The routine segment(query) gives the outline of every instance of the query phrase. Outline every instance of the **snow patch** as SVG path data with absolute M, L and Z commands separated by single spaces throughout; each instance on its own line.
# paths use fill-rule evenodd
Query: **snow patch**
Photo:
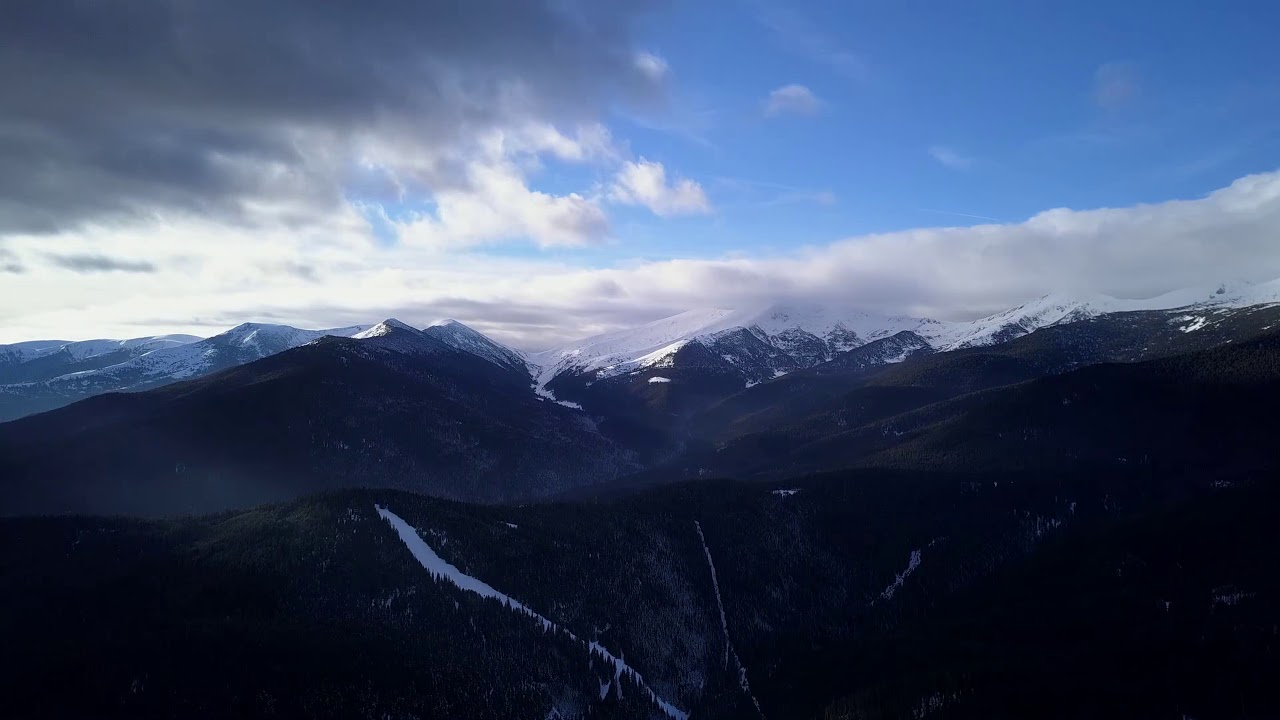
M 1203 316 L 1196 317 L 1194 316 L 1184 316 L 1177 319 L 1181 322 L 1188 322 L 1188 324 L 1179 327 L 1179 330 L 1184 333 L 1190 333 L 1204 328 L 1207 324 L 1207 318 Z
M 648 383 L 652 384 L 659 383 L 670 383 L 672 379 L 664 377 L 655 376 L 648 379 Z
M 799 493 L 801 489 L 795 488 L 791 489 L 779 489 L 771 491 L 771 494 L 776 495 L 782 497 L 789 497 Z
M 568 401 L 558 400 L 551 391 L 542 386 L 535 386 L 534 391 L 537 396 L 544 399 L 569 408 L 581 411 L 583 408 L 579 403 Z

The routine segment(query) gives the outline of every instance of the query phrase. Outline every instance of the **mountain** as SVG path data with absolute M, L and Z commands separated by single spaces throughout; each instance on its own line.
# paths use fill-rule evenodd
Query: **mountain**
M 530 499 L 612 479 L 637 468 L 630 452 L 600 434 L 591 418 L 534 394 L 527 370 L 495 364 L 491 359 L 456 349 L 433 334 L 390 319 L 351 338 L 331 336 L 207 376 L 142 392 L 102 394 L 67 407 L 0 425 L 0 513 L 85 512 L 154 515 L 217 510 L 291 498 L 328 488 L 363 486 L 408 488 L 445 497 L 482 501 Z
M 1270 408 L 1280 402 L 1280 304 L 1231 300 L 1172 308 L 1079 313 L 1056 301 L 989 325 L 1049 323 L 1000 343 L 942 349 L 916 328 L 882 334 L 854 346 L 826 344 L 825 361 L 747 386 L 741 363 L 792 363 L 808 339 L 781 349 L 774 334 L 733 326 L 695 337 L 651 365 L 615 374 L 562 375 L 548 387 L 591 400 L 585 413 L 537 394 L 536 375 L 465 326 L 419 330 L 391 318 L 352 337 L 328 337 L 203 377 L 137 393 L 110 393 L 0 426 L 0 541 L 1 692 L 11 715 L 26 716 L 215 717 L 886 718 L 1280 717 L 1273 679 L 1279 672 L 1280 577 L 1266 548 L 1280 543 L 1280 457 Z M 54 513 L 165 515 L 165 520 L 89 517 L 11 517 Z
M 1004 312 L 967 323 L 956 323 L 931 338 L 935 349 L 948 350 L 990 345 L 1017 338 L 1041 328 L 1114 314 L 1186 309 L 1184 332 L 1191 332 L 1200 328 L 1196 323 L 1208 321 L 1203 316 L 1236 309 L 1280 304 L 1280 279 L 1269 283 L 1255 284 L 1245 283 L 1221 284 L 1211 288 L 1184 289 L 1145 299 L 1121 299 L 1099 295 L 1081 297 L 1060 293 L 1052 293 Z
M 1125 463 L 1158 456 L 1171 458 L 1178 473 L 1205 466 L 1252 462 L 1270 446 L 1268 426 L 1240 409 L 1280 393 L 1280 339 L 1270 327 L 1280 323 L 1280 306 L 1242 308 L 1193 334 L 1178 330 L 1179 318 L 1166 312 L 1117 314 L 1045 329 L 1002 345 L 926 355 L 868 373 L 845 376 L 801 373 L 732 397 L 698 418 L 695 425 L 716 447 L 696 458 L 696 466 L 714 474 L 777 476 L 809 470 L 863 466 L 947 469 L 1050 468 L 1075 463 Z M 1235 376 L 1238 367 L 1252 368 L 1253 376 Z M 1158 454 L 1151 448 L 1168 443 Z
M 280 325 L 245 323 L 218 335 L 202 340 L 188 336 L 166 336 L 127 341 L 87 341 L 93 349 L 110 349 L 113 343 L 125 343 L 120 350 L 88 356 L 93 365 L 61 366 L 66 371 L 41 377 L 34 376 L 0 385 L 0 422 L 64 406 L 81 399 L 109 392 L 134 391 L 158 387 L 179 380 L 198 377 L 256 360 L 328 336 L 351 336 L 366 328 L 359 326 L 321 330 L 306 330 Z M 29 361 L 23 365 L 61 356 L 60 351 Z M 70 349 L 82 343 L 65 345 L 70 358 L 80 351 Z
M 189 344 L 200 340 L 197 336 L 174 334 L 118 340 L 105 339 L 69 342 L 65 341 L 32 341 L 0 346 L 0 385 L 46 380 L 72 373 L 94 370 L 124 362 L 157 350 Z
M 424 328 L 423 332 L 438 339 L 454 349 L 470 353 L 502 367 L 527 372 L 527 364 L 523 356 L 517 351 L 496 342 L 479 332 L 456 320 L 448 319 Z
M 709 372 L 727 383 L 745 387 L 828 363 L 861 346 L 907 332 L 928 345 L 911 351 L 947 351 L 999 344 L 1043 328 L 1086 319 L 1133 312 L 1182 309 L 1182 328 L 1191 333 L 1217 321 L 1220 313 L 1238 308 L 1280 305 L 1280 281 L 1261 284 L 1240 283 L 1180 291 L 1145 300 L 1052 294 L 993 316 L 969 322 L 942 322 L 920 318 L 881 316 L 850 309 L 798 304 L 782 304 L 733 310 L 712 308 L 693 310 L 635 328 L 604 334 L 538 353 L 525 354 L 495 342 L 456 321 L 446 320 L 424 330 L 449 345 L 511 368 L 528 368 L 541 395 L 600 414 L 617 403 L 603 387 L 590 393 L 585 390 L 602 380 L 631 375 L 646 383 L 653 377 L 677 380 L 691 358 L 702 366 L 689 374 L 692 379 Z M 324 335 L 350 336 L 367 329 L 363 326 L 311 331 L 276 325 L 246 324 L 207 340 L 181 336 L 79 342 L 39 341 L 0 346 L 0 422 L 50 409 L 103 392 L 139 390 L 214 372 L 310 342 Z M 886 363 L 905 356 L 888 352 L 876 362 Z M 690 407 L 702 401 L 689 397 L 676 404 Z M 679 386 L 666 389 L 666 395 L 681 395 Z M 700 392 L 704 401 L 724 394 Z M 689 345 L 699 345 L 700 350 L 679 351 Z M 626 388 L 625 380 L 611 385 Z
M 292 497 L 316 489 L 362 484 L 410 488 L 468 501 L 515 501 L 608 486 L 632 472 L 626 484 L 705 475 L 778 476 L 889 461 L 889 450 L 910 440 L 892 420 L 976 393 L 1108 362 L 1138 362 L 1249 340 L 1280 324 L 1280 308 L 1269 285 L 1143 301 L 1150 306 L 1204 298 L 1174 309 L 1123 310 L 1133 302 L 1047 298 L 969 325 L 778 307 L 749 312 L 714 310 L 693 312 L 549 353 L 522 355 L 453 320 L 420 330 L 391 318 L 372 327 L 310 332 L 280 326 L 246 325 L 207 340 L 157 351 L 99 370 L 0 389 L 10 405 L 59 404 L 113 390 L 154 390 L 137 397 L 115 395 L 0 430 L 0 469 L 14 477 L 9 496 L 15 508 L 136 510 L 144 513 L 207 510 Z M 132 477 L 153 490 L 127 502 L 120 482 Z M 56 451 L 64 441 L 84 458 L 66 462 Z M 159 390 L 183 377 L 208 380 Z M 27 486 L 36 477 L 50 478 L 44 489 Z M 353 336 L 336 345 L 325 332 Z M 287 359 L 264 362 L 299 344 Z M 367 376 L 340 369 L 359 366 Z
M 593 337 L 565 347 L 526 356 L 536 370 L 540 392 L 586 410 L 608 437 L 637 451 L 645 464 L 683 463 L 685 469 L 699 472 L 708 468 L 685 460 L 704 441 L 723 441 L 735 435 L 770 430 L 803 420 L 810 414 L 838 410 L 842 398 L 876 372 L 912 358 L 939 358 L 906 363 L 914 369 L 938 364 L 940 376 L 951 378 L 949 388 L 938 391 L 877 392 L 876 408 L 901 411 L 961 393 L 1060 372 L 1091 363 L 1141 360 L 1193 350 L 1256 335 L 1280 320 L 1280 282 L 1177 292 L 1146 300 L 1049 295 L 996 315 L 969 322 L 945 322 L 811 307 L 778 306 L 740 311 L 716 309 L 691 311 L 636 328 Z M 1031 341 L 1023 344 L 1035 357 L 1007 357 L 1003 349 L 988 355 L 986 350 L 1063 326 L 1076 329 L 1057 335 L 1063 343 Z
M 679 367 L 673 358 L 680 349 L 693 342 L 716 352 L 738 368 L 746 383 L 825 363 L 847 351 L 907 331 L 937 352 L 1000 344 L 1043 328 L 1108 315 L 1137 312 L 1183 310 L 1183 331 L 1193 332 L 1222 312 L 1249 307 L 1280 305 L 1280 279 L 1269 283 L 1221 285 L 1211 288 L 1182 290 L 1147 299 L 1134 300 L 1053 293 L 997 314 L 967 322 L 944 322 L 928 319 L 876 315 L 855 310 L 821 306 L 781 304 L 738 310 L 712 308 L 693 310 L 633 328 L 595 336 L 527 356 L 530 363 L 538 367 L 539 385 L 550 386 L 557 378 L 586 377 L 592 382 L 623 374 L 637 374 L 654 367 Z M 745 329 L 774 351 L 764 355 L 737 339 L 727 343 L 723 339 Z
M 903 330 L 919 330 L 942 325 L 935 321 L 901 317 L 883 317 L 855 311 L 840 311 L 825 307 L 775 305 L 742 310 L 708 309 L 692 310 L 635 328 L 595 336 L 561 347 L 529 355 L 529 361 L 540 368 L 540 383 L 545 386 L 560 375 L 587 376 L 599 379 L 659 366 L 670 367 L 675 353 L 692 342 L 721 353 L 747 377 L 764 377 L 827 360 L 835 354 Z M 739 351 L 745 344 L 734 334 L 745 330 L 778 353 L 768 358 L 751 357 L 751 350 Z

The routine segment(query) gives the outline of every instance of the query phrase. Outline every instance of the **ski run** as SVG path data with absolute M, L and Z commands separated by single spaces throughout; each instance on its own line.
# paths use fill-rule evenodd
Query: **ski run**
M 739 683 L 742 689 L 752 701 L 761 718 L 766 718 L 759 703 L 751 692 L 745 668 L 732 647 L 727 627 L 727 620 L 722 600 L 715 567 L 712 557 L 706 542 L 704 534 L 699 522 L 695 520 L 695 526 L 705 554 L 710 572 L 724 638 L 725 651 L 724 656 L 724 664 L 726 668 L 731 655 L 738 670 Z
M 463 590 L 475 593 L 483 597 L 496 599 L 512 610 L 529 616 L 538 622 L 545 630 L 563 632 L 593 655 L 598 655 L 615 667 L 614 679 L 618 680 L 624 673 L 635 682 L 665 714 L 674 720 L 688 720 L 688 714 L 662 698 L 646 684 L 641 674 L 622 659 L 613 655 L 595 641 L 585 641 L 536 612 L 517 600 L 502 593 L 479 579 L 466 574 L 440 557 L 422 538 L 412 526 L 389 510 L 379 505 L 375 505 L 376 512 L 394 528 L 411 553 L 433 578 L 446 580 Z M 602 694 L 607 693 L 607 688 L 603 688 Z

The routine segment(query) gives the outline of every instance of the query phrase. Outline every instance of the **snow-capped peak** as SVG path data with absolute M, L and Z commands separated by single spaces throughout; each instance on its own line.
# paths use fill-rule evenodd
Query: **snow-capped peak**
M 946 350 L 999 343 L 1052 325 L 1080 320 L 1110 312 L 1116 300 L 1100 296 L 1082 298 L 1064 293 L 1055 292 L 1002 312 L 970 322 L 941 323 L 920 333 L 937 349 Z
M 620 365 L 633 365 L 656 354 L 664 356 L 674 352 L 690 339 L 734 327 L 739 324 L 731 320 L 734 310 L 715 308 L 702 308 L 687 311 L 636 327 L 592 336 L 563 347 L 530 354 L 528 359 L 539 368 L 539 386 L 544 385 L 560 372 L 571 369 L 581 372 L 587 372 L 615 368 Z
M 482 333 L 457 320 L 445 319 L 432 324 L 424 329 L 424 333 L 457 350 L 475 355 L 502 367 L 524 370 L 526 366 L 524 358 L 520 353 L 493 340 Z
M 1257 284 L 1240 281 L 1177 290 L 1152 297 L 1135 299 L 1117 298 L 1101 294 L 1077 295 L 1055 292 L 1005 311 L 969 322 L 942 323 L 921 333 L 938 351 L 1000 343 L 1042 328 L 1114 313 L 1216 307 L 1243 307 L 1280 303 L 1280 280 Z
M 320 330 L 305 330 L 286 325 L 250 322 L 239 325 L 225 332 L 211 338 L 207 341 L 223 347 L 227 346 L 247 349 L 258 353 L 262 357 L 310 342 L 325 336 L 350 337 L 364 330 L 366 326 L 353 326 Z
M 394 318 L 389 318 L 363 331 L 352 336 L 356 339 L 364 339 L 385 336 L 397 330 L 419 333 L 420 331 L 413 327 Z
M 690 342 L 706 340 L 711 343 L 733 330 L 747 330 L 769 344 L 786 349 L 803 342 L 818 345 L 820 358 L 907 330 L 923 333 L 939 323 L 928 319 L 883 316 L 856 310 L 801 304 L 773 304 L 738 309 L 706 308 L 692 310 L 629 329 L 593 336 L 567 346 L 530 355 L 530 360 L 539 366 L 539 383 L 544 384 L 563 371 L 594 372 L 609 375 L 661 364 Z

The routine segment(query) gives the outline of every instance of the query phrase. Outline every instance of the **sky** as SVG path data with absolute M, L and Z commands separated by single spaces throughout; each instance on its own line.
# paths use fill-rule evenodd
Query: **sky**
M 395 317 L 418 326 L 451 316 L 516 347 L 533 350 L 695 308 L 799 301 L 955 320 L 984 316 L 1052 291 L 1142 298 L 1182 287 L 1280 278 L 1280 56 L 1273 47 L 1280 5 L 1248 0 L 1103 3 L 712 0 L 661 3 L 631 0 L 243 0 L 112 3 L 0 3 L 0 317 L 0 342 L 218 332 L 247 320 L 322 329 Z

